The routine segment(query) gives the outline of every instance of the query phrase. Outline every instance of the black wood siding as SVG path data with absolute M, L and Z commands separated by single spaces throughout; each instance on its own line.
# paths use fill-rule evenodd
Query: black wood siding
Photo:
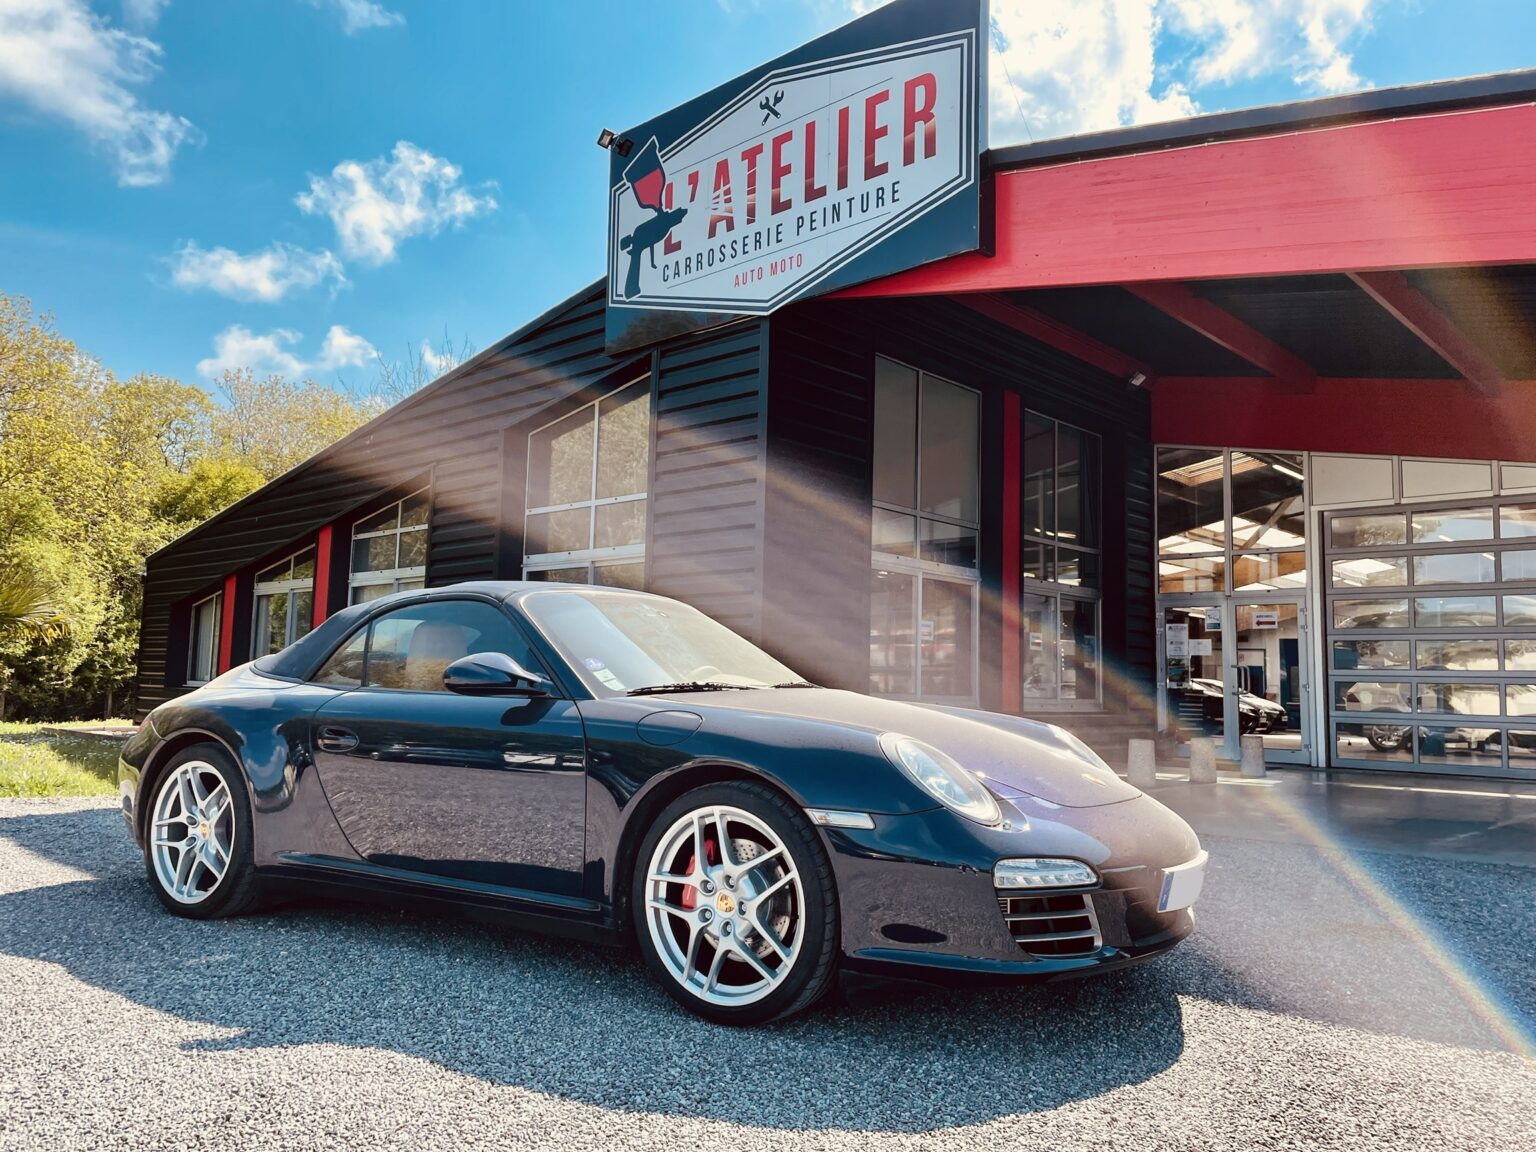
M 653 445 L 648 516 L 647 583 L 651 590 L 684 600 L 755 641 L 763 636 L 762 610 L 765 483 L 764 418 L 765 390 L 764 353 L 767 322 L 751 321 L 701 336 L 670 341 L 654 353 Z
M 148 559 L 136 689 L 138 714 L 184 691 L 187 635 L 183 611 L 193 598 L 219 589 L 226 577 L 310 541 L 322 524 L 335 523 L 339 534 L 349 531 L 350 518 L 405 486 L 430 477 L 433 500 L 427 564 L 429 584 L 508 575 L 520 546 L 499 547 L 504 431 L 572 395 L 596 391 L 636 370 L 636 360 L 616 361 L 603 351 L 604 304 L 600 287 L 595 285 Z M 237 663 L 249 648 L 249 594 L 237 603 L 235 642 Z M 346 550 L 338 547 L 335 558 L 345 567 Z
M 939 298 L 810 302 L 784 309 L 770 323 L 764 633 L 766 645 L 805 674 L 830 685 L 867 688 L 872 407 L 874 359 L 882 354 L 982 392 L 981 706 L 1002 709 L 996 674 L 1002 659 L 998 611 L 1001 570 L 1000 494 L 1002 393 L 1019 392 L 1025 407 L 1101 434 L 1103 450 L 1103 649 L 1106 709 L 1124 707 L 1122 686 L 1135 695 L 1150 689 L 1153 669 L 1153 556 L 1151 534 L 1150 408 L 1148 394 L 987 318 L 955 301 Z

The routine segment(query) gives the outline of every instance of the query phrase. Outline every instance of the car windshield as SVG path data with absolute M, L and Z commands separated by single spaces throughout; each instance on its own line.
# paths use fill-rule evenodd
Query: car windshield
M 527 616 L 541 629 L 587 686 L 602 697 L 669 685 L 695 684 L 722 687 L 761 688 L 799 680 L 795 672 L 740 636 L 690 606 L 660 597 L 620 593 L 562 591 L 533 593 L 522 602 Z

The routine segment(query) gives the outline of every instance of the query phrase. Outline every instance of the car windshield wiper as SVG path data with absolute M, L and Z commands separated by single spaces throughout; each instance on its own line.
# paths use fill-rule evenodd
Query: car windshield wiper
M 807 681 L 799 680 L 779 683 L 771 685 L 772 688 L 782 689 L 801 688 L 822 689 L 824 686 Z
M 764 686 L 753 684 L 736 684 L 713 681 L 692 681 L 644 686 L 629 690 L 626 695 L 633 696 L 679 692 L 695 692 L 757 689 Z

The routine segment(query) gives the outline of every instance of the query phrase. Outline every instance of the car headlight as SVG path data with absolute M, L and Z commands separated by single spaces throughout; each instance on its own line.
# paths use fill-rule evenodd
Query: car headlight
M 984 825 L 997 825 L 1003 815 L 995 798 L 975 775 L 943 752 L 916 739 L 895 733 L 886 733 L 880 737 L 880 746 L 890 761 L 905 772 L 916 784 L 945 806 L 966 818 Z

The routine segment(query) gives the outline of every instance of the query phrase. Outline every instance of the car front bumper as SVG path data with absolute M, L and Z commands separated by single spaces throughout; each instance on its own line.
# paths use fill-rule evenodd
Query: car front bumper
M 1165 871 L 1187 863 L 1201 854 L 1196 836 L 1180 818 L 1148 796 L 1090 808 L 1067 808 L 1020 796 L 1008 800 L 1013 829 L 981 828 L 943 809 L 902 816 L 876 816 L 874 830 L 824 829 L 837 875 L 845 970 L 874 976 L 940 982 L 1050 980 L 1107 971 L 1150 958 L 1173 947 L 1193 930 L 1192 910 L 1157 911 Z M 992 870 L 998 859 L 1030 856 L 1069 858 L 1090 864 L 1101 878 L 1097 885 L 1076 889 L 1002 890 L 994 888 Z

